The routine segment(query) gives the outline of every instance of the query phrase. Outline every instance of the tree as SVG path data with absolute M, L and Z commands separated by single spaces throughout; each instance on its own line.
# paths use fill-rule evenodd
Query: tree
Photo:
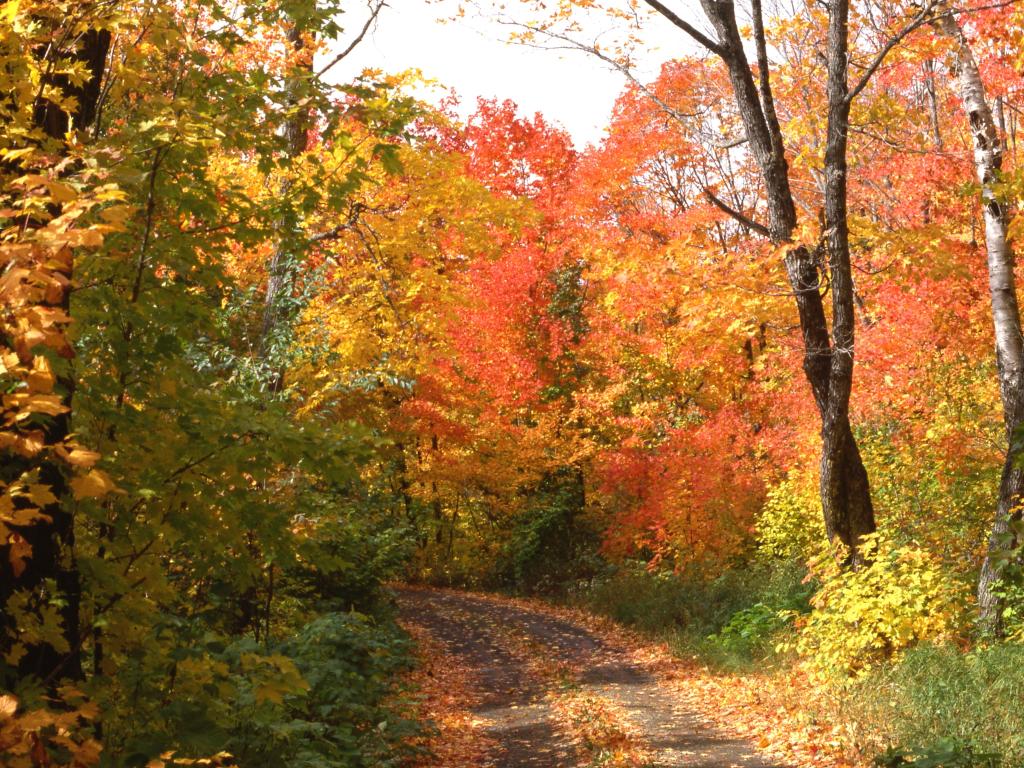
M 6 401 L 0 477 L 0 533 L 0 652 L 13 669 L 0 676 L 7 683 L 32 676 L 55 688 L 60 679 L 81 677 L 80 630 L 81 583 L 75 552 L 74 486 L 71 475 L 77 459 L 71 442 L 74 383 L 68 360 L 74 354 L 66 338 L 76 253 L 72 221 L 88 209 L 68 178 L 83 170 L 77 144 L 87 140 L 95 122 L 110 40 L 108 11 L 102 3 L 83 3 L 73 18 L 64 21 L 54 5 L 40 7 L 38 18 L 4 41 L 6 93 L 11 94 L 0 117 L 0 134 L 4 159 L 2 166 L 8 209 L 21 208 L 22 224 L 5 229 L 0 262 L 5 273 L 3 322 L 0 333 Z M 56 636 L 46 639 L 28 629 L 31 622 Z M 79 243 L 103 241 L 99 231 Z
M 759 166 L 764 185 L 768 224 L 755 227 L 781 248 L 800 320 L 804 346 L 804 370 L 820 415 L 822 441 L 820 494 L 827 535 L 848 549 L 850 559 L 856 563 L 859 538 L 876 530 L 868 477 L 850 424 L 849 405 L 854 369 L 854 305 L 846 213 L 847 179 L 846 158 L 850 103 L 866 83 L 866 76 L 851 89 L 848 80 L 849 53 L 848 42 L 849 4 L 843 0 L 831 0 L 827 5 L 829 17 L 826 48 L 828 121 L 823 173 L 825 180 L 822 242 L 815 244 L 799 242 L 798 221 L 790 183 L 785 144 L 772 90 L 767 40 L 760 0 L 753 0 L 751 8 L 758 78 L 756 82 L 745 52 L 733 1 L 703 0 L 701 5 L 717 36 L 710 39 L 658 0 L 647 0 L 647 4 L 720 59 L 727 68 L 746 139 Z M 832 323 L 830 331 L 821 296 L 823 256 L 827 258 L 827 271 L 832 302 Z
M 857 562 L 857 541 L 876 528 L 867 473 L 849 420 L 854 366 L 855 309 L 847 216 L 847 150 L 851 105 L 890 53 L 906 36 L 930 20 L 935 3 L 888 9 L 879 28 L 884 33 L 876 50 L 860 55 L 849 46 L 850 3 L 846 0 L 832 0 L 824 5 L 828 15 L 824 50 L 819 53 L 825 65 L 827 122 L 821 171 L 823 200 L 819 228 L 814 221 L 799 222 L 792 190 L 786 143 L 779 117 L 772 82 L 768 40 L 761 0 L 753 0 L 750 7 L 756 70 L 749 63 L 733 0 L 702 0 L 700 5 L 714 32 L 710 37 L 660 0 L 644 0 L 648 6 L 723 63 L 729 76 L 735 107 L 745 132 L 729 146 L 746 143 L 759 168 L 768 223 L 762 223 L 729 205 L 708 189 L 704 193 L 723 212 L 740 222 L 746 229 L 768 238 L 783 257 L 790 287 L 797 307 L 803 340 L 803 368 L 814 397 L 821 425 L 820 495 L 827 536 L 847 549 L 851 562 Z M 528 36 L 544 33 L 558 42 L 587 50 L 631 76 L 628 62 L 596 47 L 578 44 L 570 36 L 527 25 Z M 658 103 L 673 120 L 685 114 L 660 99 Z M 831 327 L 822 298 L 823 289 L 831 294 Z M 849 68 L 852 58 L 857 57 L 858 79 L 850 82 Z M 630 15 L 612 7 L 608 12 L 625 20 Z M 563 3 L 555 15 L 565 17 L 571 12 Z
M 337 644 L 396 640 L 393 631 L 355 616 L 321 622 L 296 649 L 281 640 L 334 609 L 372 611 L 378 586 L 398 546 L 377 539 L 384 527 L 372 502 L 363 505 L 358 466 L 376 460 L 375 447 L 362 426 L 298 412 L 288 390 L 267 397 L 268 376 L 258 353 L 268 258 L 281 242 L 281 210 L 295 212 L 287 239 L 291 256 L 317 256 L 309 226 L 346 212 L 352 194 L 396 152 L 411 112 L 389 83 L 368 78 L 334 89 L 312 75 L 293 87 L 286 15 L 277 5 L 190 0 L 178 4 L 40 2 L 6 3 L 0 11 L 4 98 L 0 111 L 0 172 L 5 180 L 0 216 L 0 599 L 0 737 L 5 765 L 84 765 L 146 761 L 171 751 L 196 759 L 227 750 L 261 764 L 292 763 L 299 740 L 268 736 L 268 723 L 305 723 L 333 734 L 312 749 L 354 755 L 368 751 L 363 707 L 339 710 L 347 695 L 332 691 L 316 704 L 283 698 L 312 690 L 304 676 L 324 635 Z M 311 42 L 341 35 L 333 4 L 282 3 L 304 18 Z M 299 157 L 289 157 L 286 130 L 296 108 L 309 110 L 310 137 Z M 285 289 L 292 309 L 324 287 L 320 273 L 311 266 Z M 275 359 L 291 362 L 313 353 L 286 337 Z M 300 615 L 277 611 L 281 593 L 311 608 Z M 289 200 L 276 195 L 287 176 Z
M 373 0 L 368 7 L 368 16 L 358 32 L 329 63 L 316 70 L 314 66 L 314 56 L 317 45 L 317 29 L 323 26 L 323 17 L 330 18 L 343 10 L 332 6 L 322 9 L 313 5 L 298 3 L 286 8 L 290 19 L 286 38 L 289 49 L 288 73 L 284 85 L 285 97 L 282 106 L 284 118 L 281 128 L 284 162 L 302 173 L 297 160 L 307 151 L 317 115 L 314 107 L 328 108 L 324 101 L 324 89 L 321 79 L 328 71 L 346 58 L 361 42 L 377 18 L 384 4 L 382 0 Z M 267 359 L 275 336 L 280 330 L 281 321 L 289 316 L 282 304 L 291 290 L 294 276 L 299 267 L 297 263 L 308 248 L 308 241 L 304 238 L 298 221 L 301 203 L 291 198 L 301 196 L 292 192 L 297 180 L 290 167 L 279 182 L 278 198 L 282 211 L 278 227 L 278 241 L 268 263 L 263 315 L 257 347 L 261 358 Z M 278 371 L 272 374 L 271 388 L 277 390 L 283 385 Z
M 952 11 L 946 9 L 932 22 L 935 29 L 952 42 L 954 49 L 948 66 L 970 127 L 975 169 L 981 193 L 981 209 L 984 222 L 989 290 L 995 336 L 996 360 L 1007 447 L 1000 483 L 997 506 L 988 549 L 978 581 L 978 600 L 982 625 L 998 634 L 1002 632 L 1002 601 L 996 588 L 1005 554 L 1016 546 L 1017 537 L 1011 530 L 1011 522 L 1021 518 L 1021 505 L 1024 500 L 1024 471 L 1014 450 L 1014 442 L 1024 421 L 1024 340 L 1014 271 L 1015 257 L 1009 234 L 1010 220 L 1009 205 L 998 188 L 1002 178 L 1004 144 L 990 106 L 979 67 L 964 29 Z

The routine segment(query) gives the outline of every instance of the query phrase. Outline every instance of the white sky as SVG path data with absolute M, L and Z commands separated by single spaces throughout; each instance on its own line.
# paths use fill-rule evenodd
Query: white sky
M 503 42 L 509 30 L 490 19 L 475 15 L 439 24 L 439 19 L 453 18 L 459 0 L 389 0 L 376 25 L 359 47 L 331 72 L 331 80 L 343 83 L 367 67 L 394 73 L 419 68 L 425 76 L 455 90 L 461 100 L 463 117 L 474 110 L 477 97 L 510 99 L 517 103 L 523 116 L 541 112 L 547 119 L 568 129 L 578 147 L 601 140 L 615 100 L 626 83 L 624 76 L 588 54 L 575 51 L 548 51 Z M 681 32 L 659 17 L 646 21 L 643 39 L 649 50 L 637 60 L 637 76 L 646 81 L 654 78 L 663 60 L 693 52 L 694 47 Z M 615 23 L 602 17 L 585 20 L 580 39 L 611 44 Z M 527 20 L 519 0 L 507 0 L 505 6 L 521 20 Z M 436 101 L 444 94 L 439 90 L 417 95 Z M 702 21 L 700 12 L 685 14 L 696 22 Z M 354 31 L 357 16 L 354 3 L 350 28 Z M 684 13 L 688 2 L 677 2 L 674 6 Z

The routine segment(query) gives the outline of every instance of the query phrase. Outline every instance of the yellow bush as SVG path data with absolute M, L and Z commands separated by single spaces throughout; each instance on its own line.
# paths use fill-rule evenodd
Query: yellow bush
M 756 523 L 756 528 L 759 551 L 768 556 L 787 559 L 792 558 L 805 559 L 820 548 L 825 539 L 825 535 L 817 484 L 816 473 L 804 470 L 790 471 L 784 480 L 770 489 Z
M 869 563 L 855 570 L 840 568 L 832 552 L 819 556 L 810 563 L 812 575 L 823 585 L 812 599 L 813 611 L 803 623 L 796 642 L 796 650 L 810 662 L 818 674 L 831 676 L 860 674 L 879 662 L 922 640 L 937 640 L 955 635 L 963 625 L 963 606 L 968 604 L 963 584 L 950 577 L 935 554 L 916 546 L 896 544 L 884 534 L 878 533 L 864 538 L 862 548 Z

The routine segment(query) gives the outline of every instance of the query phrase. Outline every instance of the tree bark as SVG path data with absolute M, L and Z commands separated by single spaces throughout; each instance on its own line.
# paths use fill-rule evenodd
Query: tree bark
M 44 681 L 52 690 L 61 678 L 78 678 L 82 677 L 80 624 L 81 584 L 74 553 L 75 537 L 72 496 L 65 462 L 47 450 L 36 463 L 5 459 L 4 475 L 34 470 L 38 472 L 38 480 L 56 498 L 56 502 L 40 505 L 40 512 L 47 517 L 19 526 L 11 526 L 31 548 L 31 555 L 20 572 L 14 566 L 9 555 L 10 543 L 0 545 L 0 609 L 16 594 L 29 594 L 29 610 L 39 610 L 59 597 L 60 633 L 68 650 L 59 649 L 44 641 L 29 643 L 17 664 L 15 673 L 19 679 L 34 677 Z M 75 108 L 69 114 L 49 99 L 39 99 L 33 107 L 33 122 L 49 138 L 62 143 L 69 129 L 85 129 L 94 118 L 110 40 L 109 31 L 92 29 L 82 34 L 75 49 L 65 54 L 84 62 L 90 74 L 86 81 L 75 85 L 64 75 L 50 76 L 48 84 L 74 100 Z M 54 392 L 60 396 L 65 412 L 50 417 L 42 426 L 46 446 L 60 446 L 71 433 L 74 380 L 68 372 L 57 375 Z M 73 276 L 73 262 L 71 253 L 51 259 L 63 278 L 63 288 L 50 304 L 70 314 L 70 289 Z M 17 616 L 0 611 L 0 653 L 9 651 L 8 642 L 16 632 Z
M 1019 467 L 1012 449 L 1013 436 L 1024 421 L 1024 341 L 1014 274 L 1014 254 L 1009 239 L 1009 213 L 1007 205 L 998 198 L 996 187 L 1000 179 L 1004 149 L 992 110 L 988 102 L 979 69 L 963 30 L 952 13 L 947 11 L 938 18 L 933 26 L 954 41 L 957 49 L 950 63 L 950 71 L 970 125 L 976 174 L 980 185 L 997 366 L 1007 446 L 996 511 L 986 556 L 982 566 L 978 584 L 978 601 L 982 626 L 998 635 L 1002 633 L 1002 601 L 994 589 L 999 577 L 1000 554 L 1020 544 L 1011 531 L 1011 522 L 1021 519 L 1021 503 L 1024 498 L 1024 471 Z
M 760 0 L 752 0 L 753 28 L 758 74 L 755 82 L 738 27 L 733 0 L 701 0 L 701 7 L 714 28 L 717 40 L 709 40 L 657 0 L 646 0 L 648 4 L 722 59 L 727 68 L 740 118 L 764 184 L 769 236 L 773 243 L 790 246 L 784 262 L 798 312 L 804 349 L 803 368 L 820 415 L 822 443 L 820 497 L 828 539 L 847 549 L 849 563 L 859 563 L 858 546 L 862 537 L 876 530 L 868 477 L 849 420 L 849 402 L 853 379 L 854 304 L 847 225 L 846 141 L 850 103 L 847 66 L 848 48 L 848 3 L 844 0 L 829 1 L 828 66 L 829 124 L 825 169 L 826 181 L 825 204 L 826 234 L 834 320 L 830 333 L 821 294 L 821 250 L 794 241 L 797 219 L 786 160 L 784 139 L 774 104 Z
M 944 145 L 939 117 L 938 101 L 935 83 L 935 75 L 934 60 L 927 59 L 924 66 L 926 74 L 925 85 L 928 98 L 929 108 L 929 114 L 932 132 L 932 137 L 935 148 L 938 152 L 944 152 Z
M 292 285 L 294 231 L 297 226 L 294 212 L 288 208 L 287 201 L 293 186 L 292 180 L 287 177 L 281 182 L 279 190 L 280 199 L 284 201 L 285 211 L 277 225 L 278 233 L 277 242 L 268 264 L 268 278 L 258 348 L 259 356 L 266 361 L 270 355 L 270 347 L 274 334 L 279 329 L 282 313 L 281 302 L 290 290 Z M 285 153 L 289 160 L 294 160 L 307 150 L 311 118 L 309 109 L 300 107 L 299 102 L 307 79 L 313 75 L 313 54 L 306 49 L 303 28 L 294 22 L 287 37 L 295 56 L 299 59 L 287 85 L 286 101 L 292 113 L 284 120 Z M 283 385 L 283 374 L 275 373 L 271 389 L 278 391 Z
M 847 153 L 850 104 L 848 81 L 848 0 L 832 0 L 829 5 L 827 85 L 828 118 L 824 164 L 825 178 L 824 207 L 825 238 L 830 276 L 832 304 L 832 353 L 830 359 L 828 400 L 822 415 L 821 495 L 826 528 L 830 539 L 838 538 L 849 548 L 852 562 L 858 562 L 857 548 L 861 537 L 874 531 L 875 525 L 867 475 L 849 422 L 849 405 L 853 379 L 855 338 L 855 309 L 848 227 Z

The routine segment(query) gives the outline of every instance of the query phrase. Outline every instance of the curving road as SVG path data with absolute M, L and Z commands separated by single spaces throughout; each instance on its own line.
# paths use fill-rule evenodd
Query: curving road
M 496 744 L 485 768 L 563 768 L 601 763 L 583 748 L 553 703 L 553 691 L 571 689 L 575 695 L 609 703 L 624 719 L 643 745 L 645 757 L 642 765 L 652 768 L 781 768 L 756 755 L 749 743 L 717 732 L 630 657 L 626 650 L 608 645 L 582 627 L 548 615 L 499 600 L 450 591 L 399 588 L 397 597 L 401 619 L 421 627 L 445 647 L 453 662 L 469 670 L 481 698 L 474 712 L 486 724 L 486 733 Z

